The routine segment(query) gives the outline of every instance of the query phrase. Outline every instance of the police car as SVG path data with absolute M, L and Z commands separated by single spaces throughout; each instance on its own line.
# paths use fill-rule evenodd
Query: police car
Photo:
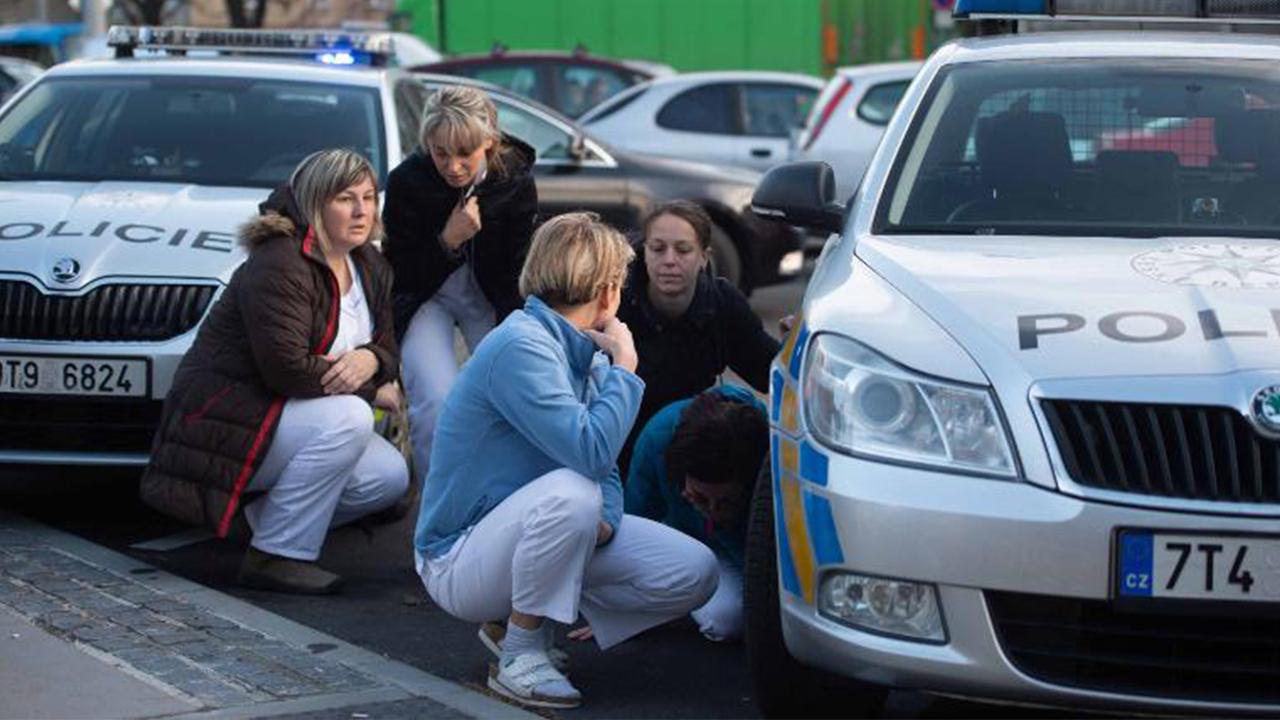
M 803 311 L 771 371 L 772 468 L 754 497 L 746 573 L 748 651 L 759 701 L 767 714 L 801 716 L 827 688 L 826 710 L 853 716 L 874 712 L 890 686 L 1023 703 L 1161 712 L 1277 713 L 1280 698 L 1280 37 L 1196 30 L 1200 23 L 1238 25 L 1280 21 L 1280 3 L 1221 0 L 958 0 L 957 15 L 1048 21 L 1121 18 L 1166 22 L 1187 32 L 1051 32 L 954 41 L 934 53 L 911 85 L 856 193 L 838 204 L 830 168 L 819 162 L 784 165 L 763 178 L 752 203 L 758 213 L 840 236 L 827 244 L 803 300 Z
M 17 95 L 0 113 L 0 463 L 143 464 L 172 376 L 198 325 L 246 253 L 237 244 L 237 227 L 257 213 L 257 205 L 309 152 L 326 147 L 348 147 L 367 156 L 382 177 L 412 149 L 427 90 L 406 73 L 385 65 L 393 47 L 386 35 L 337 32 L 283 32 L 115 27 L 109 35 L 117 57 L 57 65 Z

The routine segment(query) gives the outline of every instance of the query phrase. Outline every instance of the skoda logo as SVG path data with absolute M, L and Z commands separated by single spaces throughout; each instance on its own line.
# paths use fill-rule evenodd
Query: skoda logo
M 79 262 L 70 257 L 58 260 L 54 265 L 51 272 L 53 278 L 57 281 L 63 283 L 69 283 L 75 280 L 79 276 L 81 269 Z
M 1273 385 L 1259 390 L 1254 396 L 1251 407 L 1253 419 L 1260 430 L 1265 434 L 1273 436 L 1280 436 L 1280 385 Z

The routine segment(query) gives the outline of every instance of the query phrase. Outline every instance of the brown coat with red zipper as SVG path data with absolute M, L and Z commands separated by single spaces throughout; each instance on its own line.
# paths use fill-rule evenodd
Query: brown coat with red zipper
M 325 359 L 337 331 L 340 299 L 336 277 L 326 263 L 317 241 L 297 212 L 291 193 L 282 187 L 260 206 L 261 215 L 241 228 L 241 242 L 249 248 L 249 257 L 235 272 L 182 361 L 167 396 L 148 465 L 141 482 L 141 499 L 157 510 L 195 524 L 209 524 L 221 537 L 227 534 L 244 489 L 257 470 L 271 442 L 286 399 L 325 396 L 320 380 L 331 364 Z M 376 249 L 368 244 L 351 251 L 373 320 L 373 341 L 364 347 L 376 355 L 380 366 L 374 378 L 356 393 L 371 403 L 379 385 L 398 378 L 398 353 L 393 330 L 390 299 L 392 270 Z

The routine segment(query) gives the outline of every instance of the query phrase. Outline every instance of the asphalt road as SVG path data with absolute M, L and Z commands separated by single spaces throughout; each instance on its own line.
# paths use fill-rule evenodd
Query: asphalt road
M 136 471 L 26 469 L 6 470 L 58 488 L 57 492 L 0 500 L 22 513 L 251 602 L 276 613 L 451 680 L 482 690 L 489 656 L 475 637 L 476 627 L 448 617 L 427 598 L 415 574 L 410 549 L 412 517 L 381 527 L 346 527 L 333 532 L 326 545 L 321 564 L 347 578 L 346 590 L 339 596 L 314 598 L 241 590 L 233 582 L 246 539 L 209 540 L 162 552 L 135 549 L 130 546 L 190 530 L 143 507 L 136 499 Z M 693 624 L 685 620 L 653 631 L 602 654 L 593 645 L 577 643 L 567 646 L 573 660 L 572 679 L 586 694 L 583 708 L 562 714 L 567 718 L 739 718 L 756 716 L 741 645 L 714 644 L 701 638 Z M 886 717 L 1026 717 L 1028 709 L 1009 709 L 900 692 L 890 697 Z M 795 310 L 803 290 L 802 279 L 755 292 L 751 302 L 773 333 L 779 317 Z M 839 716 L 839 698 L 833 698 L 832 712 Z

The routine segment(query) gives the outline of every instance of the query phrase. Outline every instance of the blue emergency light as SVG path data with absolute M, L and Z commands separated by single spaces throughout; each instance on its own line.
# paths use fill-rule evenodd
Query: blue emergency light
M 341 30 L 260 30 L 180 27 L 114 26 L 108 31 L 108 45 L 115 49 L 116 57 L 131 57 L 136 49 L 157 50 L 180 54 L 190 51 L 209 51 L 230 54 L 250 54 L 306 56 L 328 65 L 386 65 L 394 52 L 393 39 L 389 33 L 364 33 Z
M 1122 20 L 1170 22 L 1269 23 L 1280 23 L 1280 0 L 957 0 L 953 14 L 958 19 L 999 19 Z

